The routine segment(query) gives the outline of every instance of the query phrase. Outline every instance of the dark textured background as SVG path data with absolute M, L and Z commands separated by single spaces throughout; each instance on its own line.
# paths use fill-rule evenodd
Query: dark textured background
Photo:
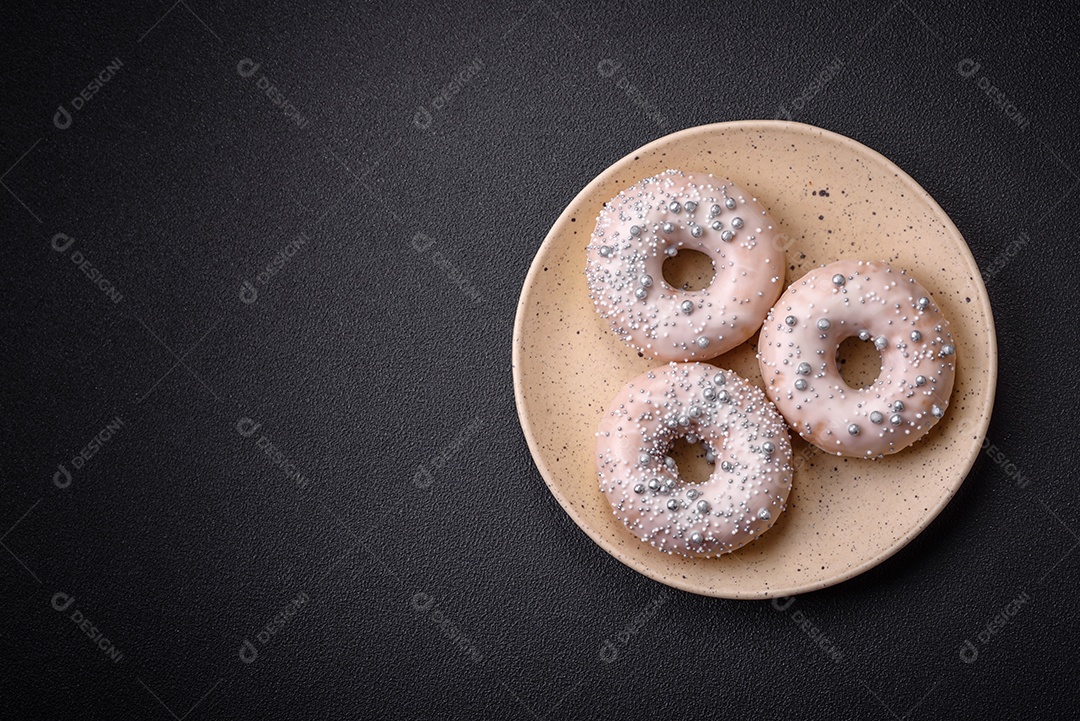
M 365 717 L 728 718 L 1066 718 L 1076 709 L 1080 502 L 1075 485 L 1077 201 L 1077 13 L 1067 7 L 939 10 L 920 0 L 852 11 L 843 4 L 573 5 L 562 0 L 508 5 L 219 6 L 200 0 L 115 8 L 21 6 L 5 12 L 0 209 L 4 350 L 0 595 L 4 612 L 0 715 L 9 718 L 361 718 Z M 732 119 L 789 117 L 848 135 L 894 159 L 933 195 L 957 223 L 989 278 L 1000 346 L 1000 376 L 990 441 L 955 500 L 922 537 L 873 572 L 785 604 L 721 601 L 668 590 L 610 559 L 567 519 L 534 468 L 515 417 L 509 368 L 514 303 L 532 257 L 557 214 L 588 181 L 631 149 L 679 128 Z M 124 423 L 80 469 L 71 460 L 115 417 Z M 116 59 L 123 64 L 78 111 L 70 102 Z M 122 294 L 115 303 L 73 261 L 84 258 Z M 302 233 L 308 238 L 268 281 L 258 274 Z M 290 121 L 259 84 L 273 84 L 306 121 Z M 121 654 L 116 662 L 75 623 L 81 616 Z M 73 116 L 66 130 L 52 121 L 62 104 Z M 614 77 L 597 72 L 605 58 L 622 64 Z M 244 58 L 261 65 L 249 78 L 236 70 Z M 253 304 L 240 299 L 246 281 L 259 293 Z M 75 240 L 60 252 L 52 244 L 59 232 Z

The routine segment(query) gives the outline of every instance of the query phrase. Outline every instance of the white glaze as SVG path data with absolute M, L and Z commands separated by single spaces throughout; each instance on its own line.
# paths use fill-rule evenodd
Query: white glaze
M 601 212 L 587 248 L 587 275 L 592 301 L 602 317 L 608 319 L 614 332 L 645 356 L 668 361 L 702 360 L 720 355 L 750 338 L 782 291 L 784 276 L 784 250 L 775 224 L 757 200 L 729 182 L 709 175 L 696 176 L 670 169 L 662 174 L 641 180 L 607 203 Z M 693 292 L 673 287 L 663 279 L 663 263 L 669 249 L 694 249 L 710 257 L 716 274 L 710 286 Z M 688 315 L 680 307 L 688 300 L 694 308 Z M 687 201 L 698 205 L 691 213 L 686 208 Z M 679 211 L 671 210 L 672 201 L 679 203 Z M 671 232 L 665 232 L 664 223 L 672 223 Z M 630 232 L 635 226 L 641 231 L 637 236 Z M 651 286 L 641 282 L 646 275 Z
M 882 262 L 844 260 L 813 270 L 791 285 L 768 315 L 759 338 L 758 357 L 766 391 L 791 427 L 809 442 L 835 455 L 875 458 L 902 450 L 926 434 L 947 408 L 955 376 L 955 345 L 949 332 L 949 324 L 928 292 L 911 276 Z M 873 384 L 863 389 L 852 389 L 842 378 L 835 358 L 840 343 L 864 330 L 869 332 L 870 342 L 883 337 L 882 370 Z M 801 362 L 811 366 L 808 374 L 798 373 Z M 920 297 L 929 300 L 925 310 L 918 307 Z M 882 421 L 876 424 L 872 419 L 874 413 L 882 413 Z M 842 286 L 832 282 L 836 275 L 844 276 Z M 819 328 L 820 319 L 828 319 L 828 329 Z M 795 318 L 795 326 L 787 325 L 787 317 Z M 919 375 L 926 379 L 921 386 L 916 382 Z M 900 424 L 893 425 L 892 417 L 899 416 Z M 849 432 L 850 426 L 859 429 L 855 435 Z M 894 406 L 898 402 L 904 406 L 899 412 Z M 805 381 L 805 390 L 795 387 Z

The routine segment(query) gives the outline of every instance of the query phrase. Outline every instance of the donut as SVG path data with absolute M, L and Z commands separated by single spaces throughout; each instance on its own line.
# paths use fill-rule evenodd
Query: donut
M 600 487 L 610 503 L 614 513 L 639 539 L 666 553 L 695 557 L 710 557 L 734 551 L 770 529 L 785 508 L 793 477 L 791 444 L 784 421 L 762 391 L 733 372 L 702 363 L 673 363 L 638 376 L 619 391 L 602 419 L 597 434 L 596 459 Z M 681 480 L 675 461 L 668 454 L 676 438 L 704 444 L 708 459 L 715 466 L 709 479 L 697 485 Z
M 921 438 L 944 416 L 954 382 L 956 353 L 948 322 L 928 291 L 905 271 L 892 268 L 888 263 L 844 260 L 813 270 L 791 285 L 770 312 L 759 337 L 758 358 L 767 394 L 793 429 L 807 441 L 828 452 L 843 456 L 878 458 L 902 450 Z M 854 389 L 842 379 L 836 359 L 839 344 L 852 336 L 875 346 L 883 359 L 880 374 L 869 387 Z
M 640 181 L 621 192 L 601 209 L 587 247 L 586 275 L 591 298 L 598 313 L 609 322 L 614 332 L 645 357 L 668 361 L 700 360 L 715 357 L 746 341 L 756 331 L 783 289 L 784 253 L 776 225 L 758 201 L 728 181 L 708 175 L 696 176 L 670 170 Z M 673 287 L 663 279 L 663 261 L 683 249 L 692 249 L 710 257 L 715 275 L 709 287 L 694 291 Z

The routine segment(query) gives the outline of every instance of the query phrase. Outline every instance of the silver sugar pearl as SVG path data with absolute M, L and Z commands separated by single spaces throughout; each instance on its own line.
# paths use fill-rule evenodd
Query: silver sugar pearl
M 714 383 L 717 385 L 724 385 L 726 380 L 724 375 L 721 373 L 719 373 L 714 376 Z
M 950 344 L 947 344 L 942 347 L 941 352 L 941 356 L 950 356 L 954 354 L 955 350 L 954 346 Z
M 796 373 L 800 375 L 809 375 L 811 372 L 811 368 L 810 364 L 805 362 L 801 362 L 796 369 Z
M 678 418 L 678 424 L 685 427 L 689 425 L 690 421 L 689 416 L 683 415 Z
M 831 321 L 827 318 L 821 318 L 816 323 L 817 327 L 821 330 L 828 330 L 831 326 Z
M 790 315 L 785 318 L 785 322 L 788 326 L 792 326 L 796 325 L 797 321 L 796 317 Z
M 871 336 L 868 330 L 863 329 L 858 332 L 858 338 L 862 341 L 866 341 L 870 340 Z
M 636 298 L 640 299 L 644 299 L 647 297 L 648 293 L 647 289 L 644 287 L 638 287 L 634 294 Z
M 688 410 L 688 415 L 692 418 L 699 418 L 702 414 L 701 408 L 697 406 L 691 406 Z
M 874 341 L 874 345 L 877 350 L 881 351 L 887 348 L 889 343 L 887 338 L 884 336 L 878 336 Z
M 794 386 L 797 390 L 801 391 L 805 391 L 808 385 L 805 379 L 800 378 L 795 381 Z
M 670 211 L 674 213 L 679 213 L 681 209 L 680 203 L 676 201 L 672 201 L 668 206 Z
M 669 499 L 665 505 L 669 510 L 674 511 L 678 509 L 679 505 L 677 500 L 673 499 Z
M 899 412 L 903 411 L 905 407 L 903 401 L 897 400 L 892 404 L 892 408 L 894 412 Z
M 881 424 L 884 420 L 884 416 L 881 412 L 877 411 L 871 412 L 869 417 L 872 423 L 877 424 Z
M 728 230 L 724 230 L 721 234 L 721 239 L 725 242 L 730 242 L 733 237 L 732 231 Z
M 691 228 L 691 233 L 692 237 L 698 238 L 702 236 L 703 230 L 701 226 L 697 225 L 693 225 Z
M 662 231 L 666 233 L 670 233 L 674 232 L 675 228 L 674 224 L 670 222 L 664 222 L 661 227 Z
M 641 228 L 636 225 L 632 225 L 629 230 L 629 231 L 632 236 L 637 237 L 641 235 Z
M 604 245 L 599 248 L 600 255 L 604 257 L 611 257 L 613 250 L 610 246 Z
M 693 488 L 687 489 L 687 497 L 692 500 L 698 496 L 699 492 Z
M 643 453 L 639 457 L 639 465 L 647 465 L 651 463 L 651 456 Z
M 714 401 L 716 398 L 716 393 L 715 389 L 711 387 L 706 387 L 703 392 L 703 397 L 708 401 Z
M 713 204 L 710 209 L 710 215 L 717 215 L 722 212 L 722 208 L 717 204 Z
M 847 429 L 849 434 L 853 436 L 859 435 L 860 431 L 860 427 L 856 424 L 850 424 Z
M 673 245 L 666 248 L 664 252 L 670 257 L 675 257 L 678 253 L 678 248 Z
M 711 464 L 715 464 L 715 454 L 712 450 L 706 451 L 705 458 L 707 463 Z
M 911 332 L 910 337 L 913 342 L 917 342 L 921 340 L 922 336 L 921 332 L 915 330 Z
M 710 227 L 714 230 L 716 231 L 720 231 L 723 227 L 721 222 L 719 221 L 714 221 L 711 225 Z
M 762 520 L 768 520 L 772 517 L 770 513 L 767 509 L 763 508 L 758 511 L 758 518 Z
M 769 441 L 763 442 L 761 447 L 763 452 L 767 455 L 771 455 L 775 450 L 775 445 Z
M 734 209 L 736 206 L 736 201 L 732 198 L 727 198 L 725 202 L 726 207 L 729 209 Z
M 669 456 L 665 456 L 664 461 L 665 466 L 669 468 L 675 468 L 676 464 L 675 460 Z M 672 481 L 669 479 L 665 482 L 665 486 Z
M 684 206 L 687 212 L 691 213 L 695 212 L 698 206 L 697 202 L 691 201 L 687 201 Z
M 899 414 L 895 414 L 890 417 L 890 423 L 897 426 L 901 424 L 903 419 Z
M 732 227 L 736 229 L 741 229 L 744 224 L 743 220 L 739 217 L 734 217 L 731 222 Z
M 651 490 L 655 491 L 659 490 L 660 486 L 659 480 L 657 478 L 653 478 L 648 482 L 648 486 Z
M 721 403 L 725 403 L 729 402 L 730 398 L 729 393 L 725 390 L 721 390 L 718 394 L 718 399 Z
M 930 302 L 928 298 L 924 297 L 921 297 L 917 300 L 916 305 L 919 310 L 925 310 L 929 306 Z
M 683 313 L 688 315 L 692 313 L 695 309 L 695 305 L 691 300 L 687 300 L 680 303 L 680 308 Z
M 699 336 L 696 340 L 697 346 L 703 349 L 708 347 L 710 343 L 710 339 L 705 336 Z
M 935 404 L 931 409 L 931 413 L 934 417 L 939 418 L 943 417 L 945 411 L 941 407 Z
M 832 277 L 832 283 L 837 286 L 843 286 L 845 283 L 845 277 L 841 274 L 837 274 Z
M 915 377 L 915 385 L 918 387 L 925 385 L 927 381 L 926 376 L 920 375 Z
M 707 513 L 710 508 L 709 504 L 706 500 L 702 499 L 697 501 L 696 506 L 696 510 L 700 513 Z
M 645 485 L 641 483 L 637 483 L 633 488 L 634 493 L 639 494 L 639 495 L 644 493 L 646 489 Z
M 686 439 L 687 443 L 692 444 L 696 444 L 699 439 L 695 434 L 687 434 Z
M 731 472 L 733 469 L 733 465 L 728 461 L 726 460 L 721 463 L 721 469 L 726 472 Z
M 696 531 L 690 534 L 690 540 L 693 544 L 700 545 L 704 542 L 704 536 L 699 532 Z
M 642 274 L 639 279 L 640 284 L 645 287 L 651 287 L 653 283 L 653 279 L 651 275 L 647 274 Z

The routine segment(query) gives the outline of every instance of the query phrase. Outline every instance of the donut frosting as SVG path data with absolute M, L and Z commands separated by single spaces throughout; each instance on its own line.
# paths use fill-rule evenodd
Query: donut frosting
M 813 270 L 791 285 L 769 313 L 759 338 L 758 357 L 766 391 L 793 430 L 821 449 L 837 455 L 876 458 L 902 450 L 926 434 L 946 412 L 954 381 L 956 352 L 947 320 L 929 293 L 914 278 L 884 262 L 844 260 Z M 836 357 L 839 344 L 851 336 L 875 345 L 883 360 L 880 374 L 869 387 L 852 389 L 841 377 Z
M 601 421 L 597 435 L 596 458 L 600 486 L 617 516 L 637 537 L 664 552 L 701 558 L 734 551 L 769 529 L 785 508 L 793 477 L 791 444 L 785 423 L 762 390 L 728 370 L 701 363 L 673 363 L 637 376 L 617 394 Z M 683 482 L 674 459 L 667 455 L 677 437 L 704 444 L 714 468 L 710 477 L 700 484 Z
M 728 181 L 708 175 L 689 175 L 675 169 L 636 182 L 605 205 L 598 217 L 587 250 L 587 279 L 594 306 L 623 340 L 646 357 L 670 361 L 701 360 L 717 356 L 746 341 L 756 331 L 783 289 L 784 253 L 776 225 L 759 201 Z M 706 254 L 712 261 L 715 276 L 708 287 L 694 291 L 673 287 L 663 279 L 663 261 L 682 249 L 691 249 Z

